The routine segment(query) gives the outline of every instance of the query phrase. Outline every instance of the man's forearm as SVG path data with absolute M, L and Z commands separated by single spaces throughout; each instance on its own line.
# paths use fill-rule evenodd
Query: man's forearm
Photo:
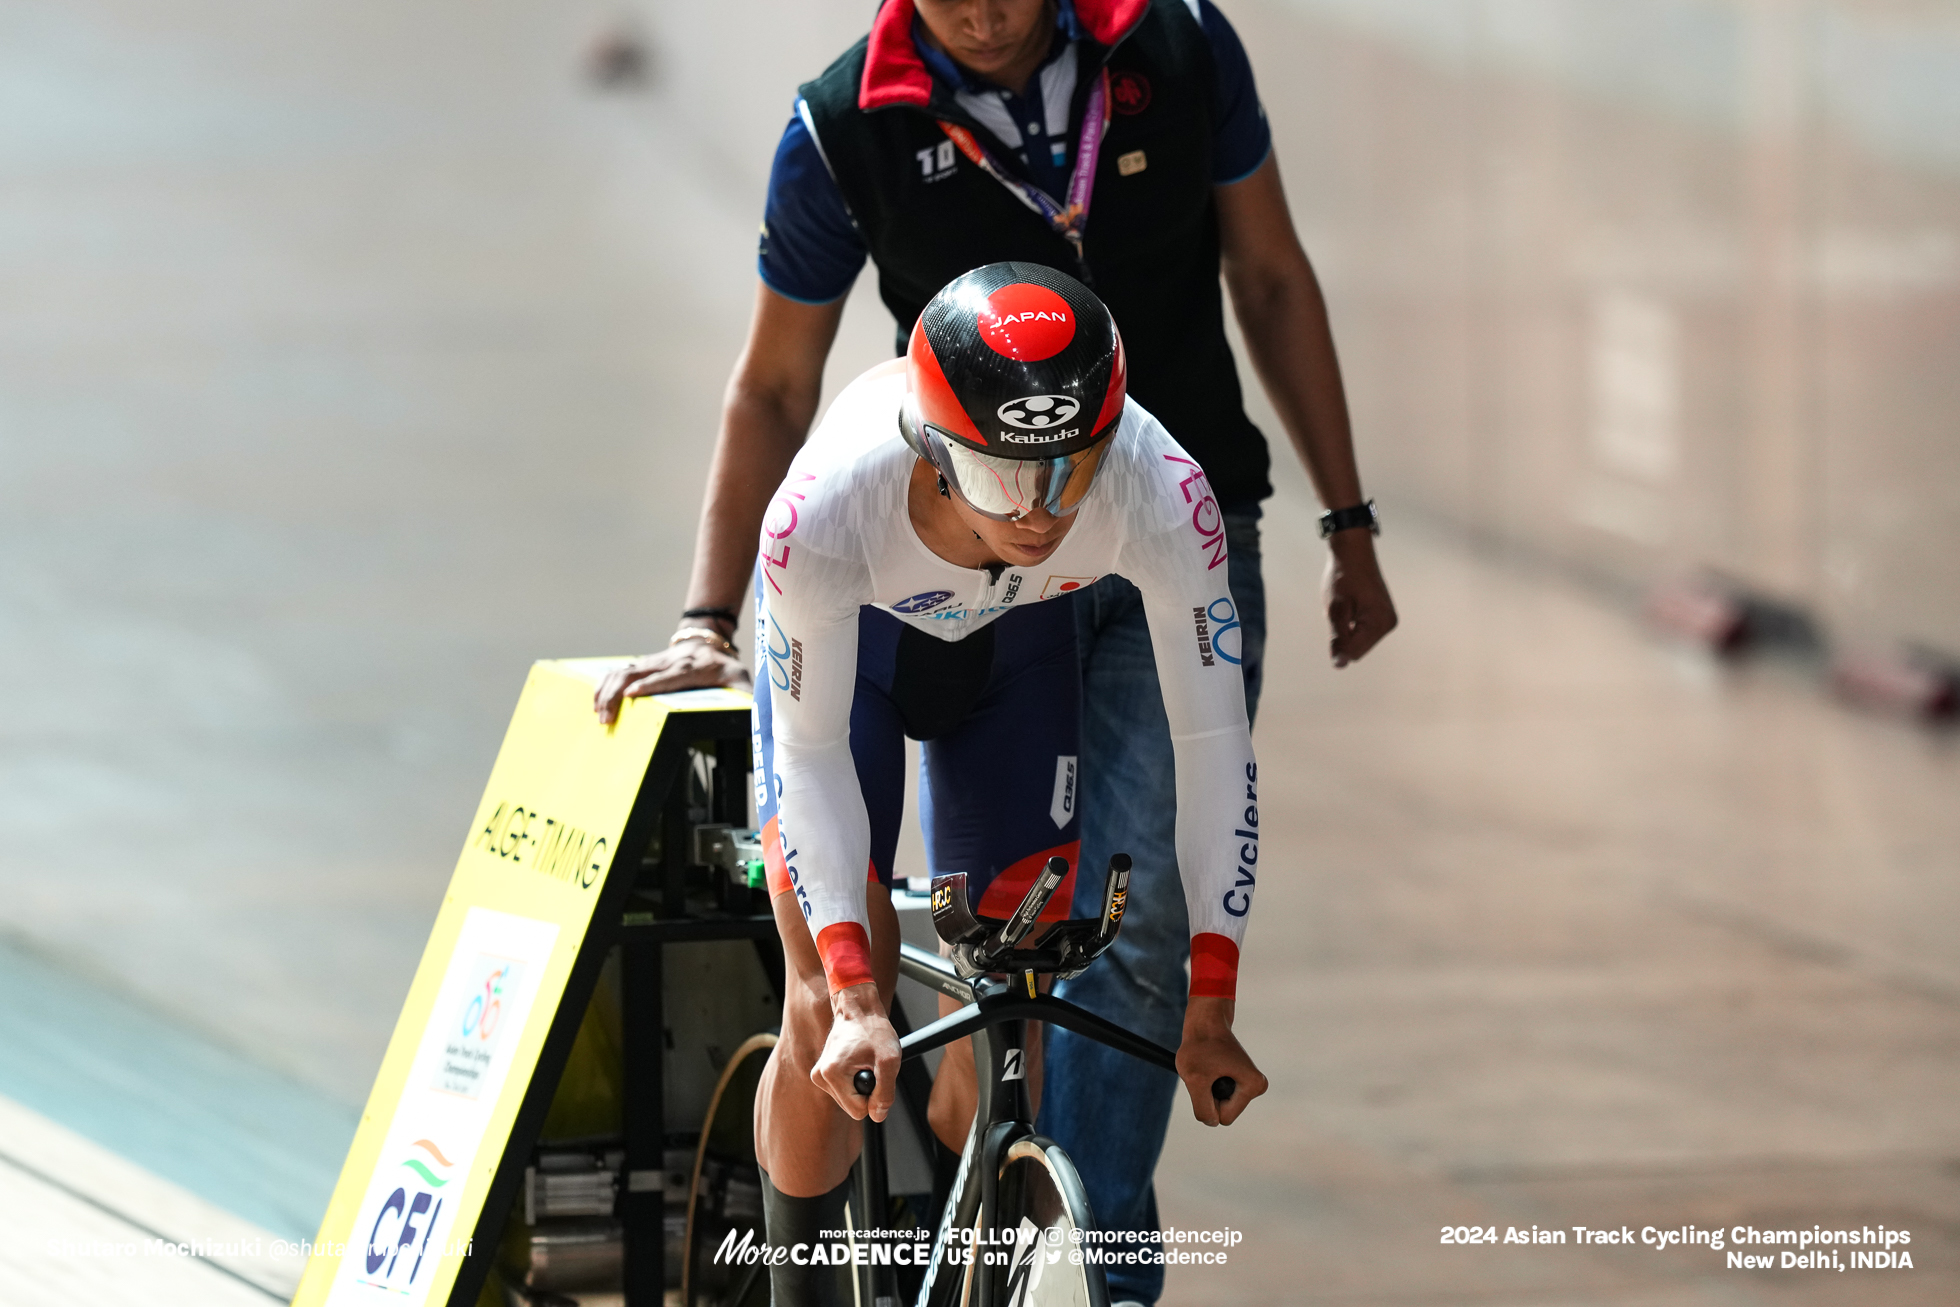
M 748 590 L 761 523 L 772 494 L 781 483 L 814 418 L 820 397 L 824 364 L 844 309 L 844 300 L 814 306 L 790 300 L 759 284 L 748 340 L 727 386 L 720 428 L 706 487 L 685 607 L 722 607 L 739 611 Z
M 815 397 L 794 411 L 778 397 L 742 391 L 739 379 L 732 384 L 707 482 L 686 603 L 687 607 L 723 607 L 739 611 L 748 592 L 760 527 L 771 495 L 781 483 L 805 435 L 815 407 Z
M 1324 506 L 1331 509 L 1360 503 L 1362 492 L 1341 376 L 1324 299 L 1310 264 L 1301 254 L 1296 265 L 1274 273 L 1228 279 L 1234 306 L 1254 368 L 1301 459 Z

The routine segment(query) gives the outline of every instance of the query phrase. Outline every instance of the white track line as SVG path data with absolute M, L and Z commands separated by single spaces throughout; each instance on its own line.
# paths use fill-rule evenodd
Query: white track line
M 305 1262 L 298 1248 L 16 1103 L 0 1097 L 0 1302 L 10 1307 L 75 1307 L 79 1303 L 121 1307 L 129 1303 L 259 1307 L 290 1300 Z

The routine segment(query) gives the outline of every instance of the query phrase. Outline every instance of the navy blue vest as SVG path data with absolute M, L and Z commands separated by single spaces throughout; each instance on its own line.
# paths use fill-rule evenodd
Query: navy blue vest
M 1211 178 L 1213 69 L 1208 40 L 1182 0 L 1154 0 L 1147 14 L 1113 50 L 1083 40 L 1070 124 L 1079 127 L 1095 69 L 1107 64 L 1115 91 L 1109 131 L 1101 149 L 1083 245 L 1088 282 L 1111 309 L 1128 351 L 1129 390 L 1204 467 L 1221 504 L 1244 508 L 1269 495 L 1267 443 L 1244 412 L 1239 380 L 1224 330 L 1217 215 Z M 1019 167 L 1010 150 L 969 116 L 935 80 L 930 105 L 858 108 L 868 42 L 862 39 L 815 80 L 802 86 L 820 148 L 878 269 L 881 297 L 896 319 L 900 353 L 923 306 L 944 284 L 973 267 L 1002 260 L 1035 261 L 1083 277 L 1072 247 L 1041 218 L 951 146 L 936 119 L 969 127 L 1004 166 Z

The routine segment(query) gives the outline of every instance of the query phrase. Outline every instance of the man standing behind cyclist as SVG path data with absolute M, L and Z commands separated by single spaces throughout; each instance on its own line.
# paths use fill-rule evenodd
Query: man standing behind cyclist
M 925 302 L 945 283 L 977 265 L 1016 258 L 1081 276 L 1111 308 L 1129 350 L 1130 390 L 1206 469 L 1191 510 L 1230 586 L 1219 651 L 1241 663 L 1249 714 L 1260 692 L 1265 623 L 1258 540 L 1259 503 L 1270 493 L 1266 442 L 1246 417 L 1222 319 L 1221 268 L 1254 364 L 1328 514 L 1330 554 L 1322 587 L 1337 667 L 1364 655 L 1396 621 L 1375 559 L 1324 302 L 1293 229 L 1247 58 L 1233 30 L 1209 0 L 884 0 L 867 37 L 803 89 L 772 169 L 750 337 L 729 384 L 682 625 L 668 649 L 637 661 L 600 687 L 600 713 L 610 719 L 620 697 L 747 680 L 731 643 L 766 506 L 815 417 L 825 357 L 866 254 L 875 262 L 901 350 Z M 1118 847 L 1136 856 L 1131 914 L 1113 952 L 1063 992 L 1079 1003 L 1166 1044 L 1181 1033 L 1188 935 L 1176 876 L 1172 750 L 1141 602 L 1133 585 L 1115 576 L 1087 586 L 1075 602 L 1083 664 L 1082 865 L 1099 868 Z M 1176 1078 L 1114 1064 L 1116 1055 L 1059 1031 L 1050 1039 L 1043 1128 L 1075 1156 L 1100 1224 L 1118 1230 L 1158 1226 L 1150 1181 L 1174 1099 Z M 1129 1268 L 1112 1280 L 1112 1297 L 1151 1303 L 1162 1290 L 1160 1268 Z M 1068 1089 L 1101 1084 L 1121 1073 L 1127 1093 L 1098 1099 Z

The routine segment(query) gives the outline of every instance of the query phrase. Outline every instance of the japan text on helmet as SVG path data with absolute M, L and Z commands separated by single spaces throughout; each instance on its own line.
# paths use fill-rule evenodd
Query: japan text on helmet
M 1041 265 L 1008 262 L 983 266 L 954 279 L 929 302 L 912 331 L 907 353 L 907 397 L 900 424 L 908 443 L 931 463 L 969 506 L 990 517 L 1011 520 L 1040 507 L 1061 515 L 1079 506 L 1124 409 L 1127 371 L 1121 339 L 1106 306 L 1075 278 Z

